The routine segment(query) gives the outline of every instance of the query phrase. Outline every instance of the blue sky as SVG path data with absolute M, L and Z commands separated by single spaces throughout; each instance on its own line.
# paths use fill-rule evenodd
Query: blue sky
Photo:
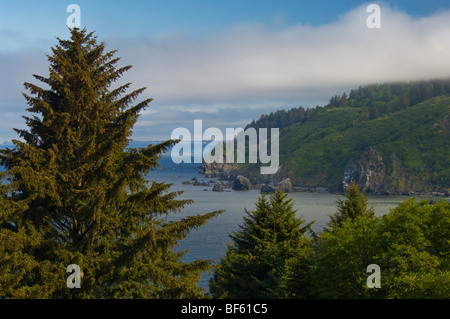
M 314 1 L 286 0 L 277 1 L 271 0 L 153 0 L 149 1 L 135 0 L 120 1 L 92 0 L 74 1 L 46 0 L 42 1 L 28 0 L 9 1 L 0 0 L 0 30 L 7 30 L 15 32 L 22 37 L 11 39 L 11 46 L 37 46 L 52 45 L 54 36 L 66 36 L 65 23 L 67 16 L 66 9 L 69 4 L 74 3 L 79 5 L 82 11 L 82 24 L 91 30 L 95 30 L 103 37 L 116 35 L 125 37 L 152 36 L 168 33 L 184 33 L 195 36 L 199 36 L 221 31 L 229 27 L 248 24 L 260 24 L 280 26 L 303 25 L 318 26 L 335 22 L 343 15 L 363 3 L 381 3 L 376 1 L 344 0 L 318 0 Z M 416 17 L 425 16 L 450 7 L 447 0 L 400 0 L 387 2 L 390 6 Z M 8 47 L 6 43 L 4 49 Z
M 429 0 L 425 1 L 411 0 L 376 2 L 323 0 L 315 1 L 233 0 L 77 1 L 46 0 L 42 1 L 0 1 L 0 142 L 16 137 L 12 127 L 22 128 L 26 105 L 21 95 L 23 82 L 32 80 L 31 73 L 46 75 L 48 64 L 45 56 L 56 43 L 55 37 L 68 38 L 66 7 L 73 2 L 81 7 L 81 24 L 89 30 L 95 30 L 100 40 L 105 41 L 110 49 L 118 49 L 123 64 L 132 64 L 134 68 L 124 75 L 124 81 L 130 81 L 137 87 L 148 86 L 145 97 L 153 97 L 155 101 L 139 120 L 133 138 L 137 140 L 155 140 L 169 138 L 171 131 L 177 127 L 192 127 L 194 119 L 202 119 L 205 127 L 240 127 L 267 112 L 301 105 L 306 107 L 325 104 L 331 96 L 368 83 L 450 76 L 448 57 L 450 52 L 450 5 L 447 1 Z M 378 3 L 381 8 L 381 29 L 370 29 L 365 25 L 368 14 L 365 9 L 369 3 Z

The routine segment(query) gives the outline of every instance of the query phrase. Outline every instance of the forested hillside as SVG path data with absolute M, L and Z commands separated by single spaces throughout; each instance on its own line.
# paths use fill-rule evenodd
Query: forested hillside
M 290 177 L 295 186 L 325 187 L 333 191 L 339 191 L 345 183 L 356 181 L 360 187 L 368 192 L 391 194 L 435 193 L 444 194 L 448 193 L 450 186 L 450 80 L 432 80 L 400 83 L 375 84 L 361 87 L 331 98 L 329 105 L 306 109 L 299 107 L 287 111 L 283 110 L 261 116 L 259 120 L 251 122 L 247 127 L 280 127 L 280 160 L 281 168 L 278 174 L 280 178 Z M 274 177 L 261 176 L 256 165 L 241 165 L 239 173 L 247 176 L 255 183 L 262 183 L 268 178 L 273 181 Z

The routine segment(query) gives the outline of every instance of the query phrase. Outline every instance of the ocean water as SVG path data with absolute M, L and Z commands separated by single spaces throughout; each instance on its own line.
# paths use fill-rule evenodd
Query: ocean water
M 186 238 L 179 242 L 179 250 L 189 250 L 182 259 L 187 262 L 199 259 L 209 259 L 218 263 L 225 253 L 226 249 L 226 244 L 230 242 L 229 234 L 239 230 L 239 225 L 242 225 L 245 209 L 254 210 L 254 204 L 260 195 L 259 190 L 241 191 L 230 190 L 223 192 L 212 192 L 212 186 L 195 186 L 191 184 L 183 184 L 183 181 L 191 181 L 195 176 L 199 182 L 218 181 L 213 178 L 206 178 L 198 172 L 199 164 L 191 163 L 174 164 L 169 156 L 163 156 L 160 161 L 161 169 L 150 172 L 147 176 L 148 180 L 165 181 L 172 184 L 170 191 L 185 191 L 178 199 L 193 199 L 193 204 L 187 206 L 179 213 L 169 215 L 169 220 L 175 220 L 189 215 L 202 214 L 217 210 L 226 210 L 222 214 L 210 220 L 197 230 L 193 230 Z M 307 223 L 313 221 L 312 230 L 319 233 L 329 222 L 329 215 L 335 213 L 337 199 L 342 196 L 326 193 L 294 192 L 289 194 L 289 198 L 293 199 L 298 218 L 302 217 Z M 369 197 L 369 205 L 373 206 L 376 215 L 380 216 L 388 213 L 390 209 L 409 198 L 409 196 L 391 196 L 378 195 Z M 211 275 L 205 273 L 198 285 L 208 290 L 208 281 Z

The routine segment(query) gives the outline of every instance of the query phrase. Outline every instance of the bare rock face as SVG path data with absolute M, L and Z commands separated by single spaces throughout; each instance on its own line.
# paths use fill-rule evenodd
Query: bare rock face
M 203 161 L 200 169 L 200 173 L 205 175 L 205 177 L 210 178 L 217 178 L 225 180 L 231 180 L 236 174 L 236 172 L 240 166 L 236 163 L 226 163 L 224 156 L 223 163 L 215 163 L 217 162 L 209 163 Z
M 283 190 L 282 191 L 287 193 L 292 192 L 293 188 L 292 183 L 290 178 L 285 178 L 287 179 L 282 180 L 279 185 L 279 189 Z
M 278 190 L 282 190 L 283 192 L 288 193 L 293 191 L 293 188 L 292 183 L 290 178 L 286 178 L 274 186 L 273 184 L 267 183 L 266 183 L 261 186 L 260 193 L 271 194 L 269 193 L 274 193 Z
M 212 190 L 212 191 L 217 192 L 223 192 L 225 190 L 225 186 L 220 182 L 216 184 L 215 184 Z
M 261 195 L 262 194 L 266 194 L 275 193 L 276 189 L 270 185 L 266 184 L 263 184 L 260 190 Z
M 378 192 L 385 188 L 386 176 L 386 167 L 380 154 L 374 149 L 370 149 L 362 155 L 359 159 L 351 163 L 345 168 L 344 175 L 343 184 L 350 184 L 353 180 L 357 183 L 360 189 L 363 189 L 368 192 Z
M 369 193 L 391 195 L 411 195 L 430 194 L 434 196 L 446 196 L 450 191 L 447 189 L 436 188 L 429 184 L 432 179 L 432 171 L 425 171 L 420 174 L 412 175 L 408 172 L 403 160 L 396 151 L 390 154 L 388 159 L 383 159 L 377 150 L 371 148 L 365 152 L 357 159 L 349 163 L 344 170 L 344 176 L 340 190 L 342 191 L 344 187 L 352 182 L 356 182 L 361 190 Z M 389 166 L 386 165 L 389 161 Z
M 234 180 L 232 188 L 233 190 L 237 190 L 241 191 L 246 190 L 250 190 L 252 189 L 252 185 L 248 178 L 238 175 Z

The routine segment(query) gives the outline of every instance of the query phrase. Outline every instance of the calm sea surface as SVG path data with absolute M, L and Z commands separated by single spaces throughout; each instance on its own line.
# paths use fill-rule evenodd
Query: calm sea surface
M 174 164 L 169 157 L 163 156 L 160 161 L 162 169 L 153 171 L 147 176 L 149 180 L 172 182 L 171 191 L 183 190 L 185 192 L 178 199 L 192 199 L 194 203 L 185 207 L 180 213 L 172 214 L 168 219 L 173 220 L 186 216 L 202 214 L 216 210 L 225 210 L 227 211 L 211 220 L 197 230 L 192 231 L 184 240 L 180 241 L 179 249 L 189 249 L 183 260 L 188 262 L 200 259 L 210 259 L 217 262 L 224 256 L 227 244 L 230 240 L 229 236 L 233 231 L 237 231 L 243 222 L 242 218 L 245 214 L 245 209 L 254 211 L 254 203 L 260 195 L 258 190 L 243 191 L 212 192 L 212 186 L 195 186 L 191 184 L 182 184 L 183 181 L 189 181 L 195 176 L 199 182 L 217 181 L 216 179 L 206 178 L 197 171 L 199 164 Z M 315 221 L 312 227 L 313 231 L 320 232 L 329 220 L 329 215 L 336 211 L 336 202 L 339 196 L 325 193 L 294 192 L 288 195 L 294 200 L 294 207 L 297 211 L 297 215 L 302 217 L 307 222 Z M 369 204 L 373 206 L 377 216 L 388 213 L 390 208 L 394 207 L 408 198 L 408 196 L 388 196 L 378 195 L 369 197 Z M 199 282 L 199 286 L 207 288 L 210 274 L 205 274 Z M 429 199 L 432 197 L 424 197 Z

